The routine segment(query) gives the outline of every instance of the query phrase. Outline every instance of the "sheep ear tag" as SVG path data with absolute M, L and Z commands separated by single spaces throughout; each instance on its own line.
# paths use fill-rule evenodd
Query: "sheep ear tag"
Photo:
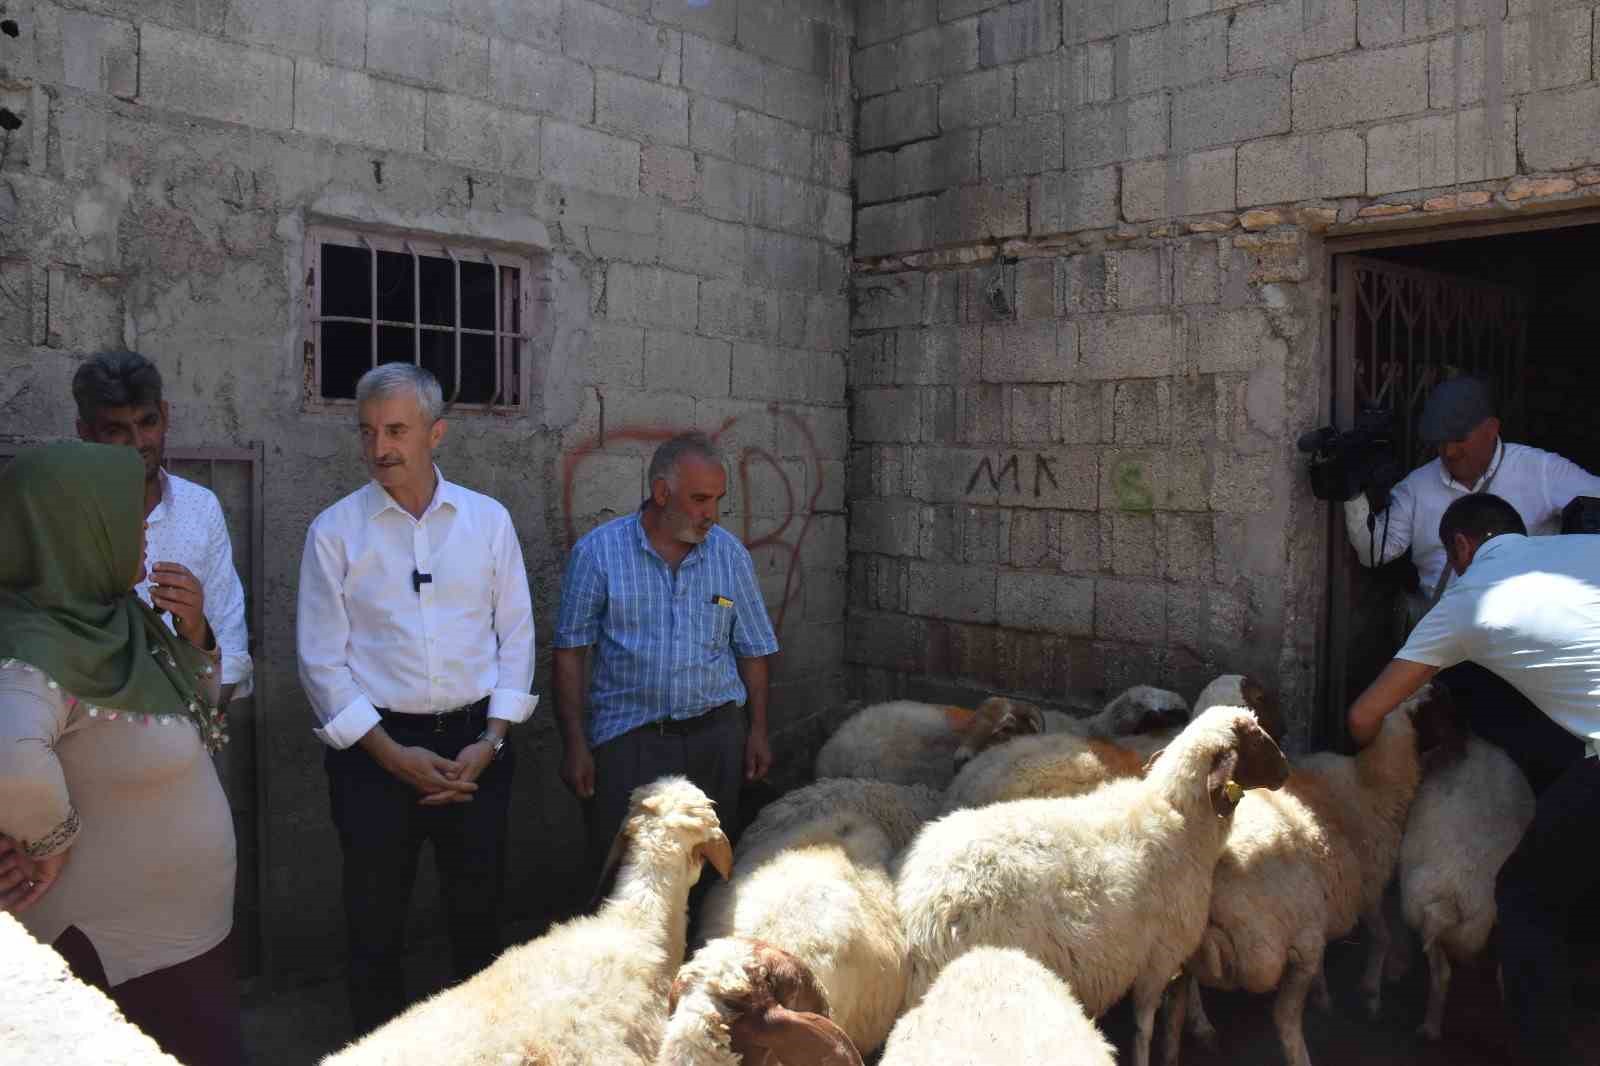
M 1224 786 L 1224 791 L 1230 804 L 1236 806 L 1243 798 L 1245 791 L 1235 780 L 1229 779 Z

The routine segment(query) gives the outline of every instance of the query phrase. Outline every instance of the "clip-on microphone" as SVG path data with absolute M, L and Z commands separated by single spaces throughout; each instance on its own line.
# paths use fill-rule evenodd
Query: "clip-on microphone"
M 422 573 L 414 569 L 412 576 L 412 580 L 415 591 L 420 595 L 421 586 L 426 583 L 432 583 L 434 577 L 430 574 Z

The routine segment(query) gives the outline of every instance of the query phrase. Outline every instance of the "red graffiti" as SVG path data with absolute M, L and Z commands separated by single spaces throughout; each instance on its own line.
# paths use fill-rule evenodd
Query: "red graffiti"
M 812 488 L 808 499 L 800 506 L 792 480 L 774 455 L 765 448 L 747 445 L 737 453 L 736 468 L 742 508 L 740 537 L 753 556 L 768 552 L 777 553 L 784 568 L 783 592 L 776 611 L 775 628 L 781 632 L 787 610 L 797 598 L 803 586 L 798 564 L 801 550 L 815 517 L 817 504 L 824 487 L 824 478 L 814 435 L 807 421 L 776 404 L 768 405 L 767 415 L 793 426 L 803 441 L 806 461 L 812 472 Z M 606 430 L 579 443 L 564 455 L 562 478 L 562 503 L 568 547 L 576 542 L 573 511 L 573 496 L 578 470 L 587 458 L 609 445 L 623 441 L 656 445 L 693 427 L 671 426 L 627 426 Z M 769 466 L 783 487 L 786 497 L 780 520 L 773 528 L 757 533 L 754 529 L 750 491 L 751 470 L 757 462 Z M 710 436 L 717 441 L 745 416 L 732 416 L 722 422 Z

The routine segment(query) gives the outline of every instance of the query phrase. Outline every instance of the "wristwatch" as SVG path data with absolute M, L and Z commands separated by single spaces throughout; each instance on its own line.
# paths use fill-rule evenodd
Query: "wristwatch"
M 496 760 L 501 757 L 506 740 L 506 736 L 496 736 L 486 729 L 477 737 L 477 742 L 486 742 L 491 745 L 493 752 L 492 759 Z

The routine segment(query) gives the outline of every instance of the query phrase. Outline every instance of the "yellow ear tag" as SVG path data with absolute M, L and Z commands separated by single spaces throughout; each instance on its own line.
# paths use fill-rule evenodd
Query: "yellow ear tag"
M 1225 785 L 1225 793 L 1231 803 L 1237 806 L 1246 791 L 1235 781 L 1231 779 Z

